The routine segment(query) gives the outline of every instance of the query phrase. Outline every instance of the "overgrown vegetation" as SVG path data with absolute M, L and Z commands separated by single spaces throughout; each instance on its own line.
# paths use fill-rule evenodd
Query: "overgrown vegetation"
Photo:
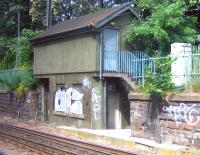
M 23 29 L 19 38 L 17 37 L 15 37 L 9 40 L 8 44 L 7 42 L 9 48 L 8 48 L 6 52 L 3 56 L 2 60 L 0 62 L 0 69 L 2 70 L 7 69 L 11 69 L 15 67 L 30 67 L 32 66 L 33 53 L 32 44 L 30 43 L 30 39 L 40 32 L 39 31 L 35 31 L 28 29 Z M 19 60 L 19 64 L 16 65 L 16 58 L 17 56 Z
M 169 54 L 170 48 L 171 43 L 178 42 L 194 43 L 196 39 L 196 26 L 197 21 L 195 17 L 187 16 L 186 17 L 185 12 L 189 6 L 194 5 L 194 1 L 190 0 L 161 0 L 157 1 L 153 0 L 134 0 L 135 8 L 140 15 L 142 19 L 141 21 L 134 21 L 129 29 L 125 38 L 125 41 L 134 48 L 139 49 L 147 53 L 148 55 L 153 56 L 159 51 L 160 55 L 156 55 L 160 57 L 165 56 Z M 152 95 L 159 97 L 165 96 L 169 92 L 174 90 L 174 85 L 171 81 L 171 66 L 172 60 L 168 55 L 166 58 L 156 59 L 155 61 L 156 65 L 155 69 L 155 73 L 148 70 L 145 71 L 146 77 L 144 82 L 144 86 L 139 90 L 144 90 L 145 94 Z
M 142 22 L 138 21 L 138 22 L 133 21 L 132 25 L 127 33 L 125 41 L 130 44 L 134 44 L 138 48 L 152 55 L 157 50 L 161 51 L 163 55 L 169 54 L 170 48 L 170 44 L 176 42 L 182 42 L 191 43 L 195 42 L 196 38 L 196 22 L 197 22 L 195 17 L 189 17 L 185 16 L 185 11 L 190 3 L 193 2 L 186 0 L 161 0 L 157 1 L 153 0 L 136 0 L 135 3 L 136 8 L 142 17 Z
M 0 70 L 13 70 L 13 72 L 8 71 L 8 75 L 3 75 L 0 71 L 0 84 L 4 85 L 8 88 L 12 90 L 16 90 L 19 97 L 29 88 L 33 86 L 35 81 L 32 76 L 31 72 L 27 72 L 31 67 L 32 69 L 33 51 L 32 46 L 29 40 L 39 32 L 45 29 L 46 25 L 46 1 L 42 0 L 1 0 L 0 3 L 0 66 Z M 52 0 L 52 24 L 55 24 L 64 20 L 69 19 L 92 12 L 95 12 L 103 8 L 112 7 L 117 4 L 122 4 L 128 2 L 132 2 L 132 0 L 69 0 Z M 19 34 L 18 29 L 20 32 L 20 38 Z
M 9 45 L 10 43 L 9 48 L 0 62 L 0 66 L 2 71 L 0 73 L 0 83 L 4 85 L 7 89 L 16 90 L 16 93 L 18 97 L 20 97 L 25 94 L 26 91 L 32 87 L 35 83 L 35 79 L 33 78 L 32 71 L 32 67 L 33 51 L 32 46 L 29 40 L 39 32 L 28 29 L 23 29 L 19 38 L 15 37 L 11 39 Z M 16 59 L 17 57 L 19 61 L 17 65 L 16 60 Z M 6 69 L 12 69 L 10 70 L 4 70 Z
M 171 80 L 171 68 L 172 60 L 170 56 L 167 56 L 163 58 L 156 57 L 158 58 L 155 58 L 155 72 L 153 72 L 147 69 L 145 71 L 146 78 L 145 79 L 143 88 L 144 88 L 146 94 L 153 94 L 161 97 L 166 95 L 166 93 L 171 91 L 174 89 L 174 85 Z
M 9 70 L 1 71 L 0 74 L 0 82 L 4 88 L 6 88 L 12 90 L 16 90 L 16 93 L 18 97 L 21 97 L 27 90 L 33 86 L 35 86 L 34 85 L 36 81 L 34 77 L 33 79 L 32 73 L 32 69 L 30 68 L 20 68 L 22 69 Z

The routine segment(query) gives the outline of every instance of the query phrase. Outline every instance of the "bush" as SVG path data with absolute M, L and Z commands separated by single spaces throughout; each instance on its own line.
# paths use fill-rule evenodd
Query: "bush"
M 151 70 L 146 69 L 145 72 L 146 77 L 144 83 L 144 87 L 143 85 L 146 94 L 159 96 L 161 97 L 165 95 L 168 91 L 172 91 L 174 89 L 174 85 L 171 81 L 171 65 L 172 61 L 170 56 L 166 56 L 168 57 L 160 58 L 155 58 L 155 72 L 149 71 Z
M 36 81 L 32 74 L 32 69 L 28 68 L 20 68 L 22 69 L 7 70 L 1 71 L 0 74 L 0 83 L 4 85 L 5 88 L 12 90 L 16 90 L 16 93 L 18 97 L 22 96 L 26 91 L 34 85 Z

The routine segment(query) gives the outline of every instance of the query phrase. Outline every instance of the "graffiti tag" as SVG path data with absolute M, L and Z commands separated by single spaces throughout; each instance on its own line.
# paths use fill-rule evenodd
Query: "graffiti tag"
M 178 125 L 182 123 L 184 121 L 190 125 L 194 126 L 195 125 L 200 121 L 200 115 L 199 113 L 195 108 L 196 105 L 194 104 L 191 106 L 190 107 L 185 105 L 184 103 L 180 103 L 180 105 L 178 106 L 170 106 L 168 107 L 164 106 L 163 109 L 165 112 L 168 112 L 168 115 L 174 119 L 176 123 L 176 124 L 178 128 Z
M 88 77 L 85 76 L 82 82 L 83 84 L 82 85 L 83 89 L 91 89 L 91 82 Z
M 101 100 L 101 97 L 99 89 L 96 87 L 95 86 L 92 90 L 92 101 L 94 104 L 93 103 L 93 108 L 94 116 L 95 120 L 100 119 L 100 118 L 101 102 L 100 104 Z

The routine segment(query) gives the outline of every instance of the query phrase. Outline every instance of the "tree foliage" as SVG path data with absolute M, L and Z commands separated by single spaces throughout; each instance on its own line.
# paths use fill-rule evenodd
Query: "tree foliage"
M 61 21 L 72 18 L 92 12 L 95 12 L 103 8 L 109 8 L 121 4 L 129 2 L 130 3 L 134 3 L 135 9 L 139 12 L 143 19 L 142 23 L 138 21 L 133 23 L 126 37 L 126 41 L 129 43 L 134 43 L 145 50 L 150 52 L 157 50 L 168 51 L 170 43 L 175 42 L 193 42 L 195 39 L 195 18 L 184 16 L 184 12 L 190 4 L 194 4 L 193 0 L 134 0 L 136 1 L 128 0 L 52 0 L 52 23 L 55 24 Z M 32 46 L 29 41 L 34 35 L 38 33 L 38 30 L 44 30 L 46 21 L 46 0 L 0 0 L 0 5 L 0 69 L 10 69 L 15 67 L 16 56 L 18 56 L 20 60 L 20 66 L 30 66 L 32 61 Z M 19 39 L 17 36 L 17 15 L 20 11 L 21 19 L 20 17 L 21 35 Z
M 170 50 L 170 44 L 174 42 L 182 42 L 193 43 L 196 38 L 196 32 L 195 28 L 196 24 L 196 20 L 195 17 L 186 17 L 184 13 L 187 7 L 187 4 L 191 2 L 188 1 L 180 0 L 136 0 L 135 3 L 137 10 L 140 10 L 140 14 L 142 18 L 142 22 L 138 21 L 139 22 L 133 22 L 132 25 L 127 33 L 126 38 L 125 37 L 126 42 L 131 43 L 135 42 L 137 44 L 137 48 L 144 50 L 151 53 L 156 50 L 163 51 L 161 52 L 168 53 Z
M 18 37 L 14 37 L 7 40 L 5 40 L 1 42 L 0 43 L 5 43 L 8 45 L 6 51 L 1 59 L 0 64 L 0 69 L 10 69 L 16 67 L 16 57 L 17 55 L 20 61 L 19 66 L 20 67 L 29 67 L 32 65 L 33 53 L 32 45 L 29 40 L 41 31 L 36 31 L 29 29 L 23 29 L 19 38 Z M 5 44 L 4 44 L 4 48 L 5 46 Z
M 56 24 L 56 23 L 82 15 L 97 11 L 103 8 L 109 8 L 119 4 L 127 3 L 128 2 L 132 2 L 132 0 L 52 0 L 52 24 Z M 31 5 L 30 14 L 32 17 L 34 23 L 39 26 L 39 25 L 45 27 L 46 13 L 46 1 L 44 0 L 31 0 Z
M 18 32 L 17 25 L 17 16 L 19 11 L 20 13 L 20 26 L 21 30 L 25 28 L 32 28 L 31 17 L 29 14 L 30 5 L 29 4 L 29 0 L 17 0 L 19 1 L 13 0 L 1 0 L 0 3 L 0 49 L 0 67 L 1 69 L 5 69 L 13 67 L 14 62 L 13 62 L 15 59 L 13 53 L 10 52 L 10 49 L 13 43 L 13 37 L 14 39 L 17 35 L 17 30 Z
M 30 5 L 29 4 L 29 0 L 17 0 L 19 1 L 13 0 L 1 0 L 0 3 L 0 32 L 1 36 L 12 37 L 17 35 L 17 13 L 19 9 L 20 11 L 21 20 L 20 21 L 21 29 L 26 28 L 30 28 L 31 26 L 31 17 L 29 14 Z

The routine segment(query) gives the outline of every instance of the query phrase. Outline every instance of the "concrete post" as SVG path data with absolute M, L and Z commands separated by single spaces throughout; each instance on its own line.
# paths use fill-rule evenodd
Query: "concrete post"
M 173 61 L 171 67 L 172 78 L 172 82 L 174 82 L 175 86 L 182 86 L 186 84 L 190 79 L 191 78 L 192 64 L 192 55 L 191 44 L 183 43 L 174 43 L 172 44 L 171 45 L 171 54 Z

